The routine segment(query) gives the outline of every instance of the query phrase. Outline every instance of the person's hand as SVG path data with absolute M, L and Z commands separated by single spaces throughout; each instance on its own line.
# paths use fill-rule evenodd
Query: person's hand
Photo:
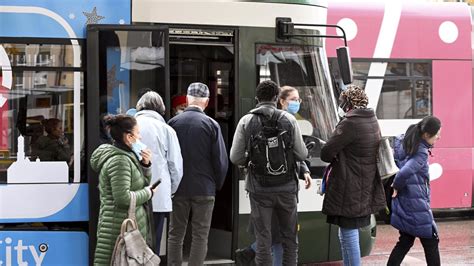
M 312 179 L 310 173 L 306 172 L 304 175 L 305 181 L 305 189 L 309 189 L 311 187 L 312 183 Z
M 395 198 L 397 196 L 398 192 L 396 189 L 393 189 L 392 199 L 393 198 Z
M 67 145 L 69 141 L 68 142 L 68 138 L 63 135 L 61 135 L 61 136 L 58 140 L 61 145 Z
M 153 196 L 154 196 L 157 190 L 157 188 L 156 186 L 153 190 L 151 187 L 151 185 L 147 186 L 146 188 L 150 190 L 151 194 L 150 200 Z
M 142 158 L 141 162 L 145 165 L 149 165 L 151 158 L 151 150 L 149 149 L 143 149 L 140 153 L 142 157 Z
M 151 188 L 151 186 L 149 186 L 150 190 L 154 193 L 152 194 L 155 194 L 158 188 L 159 187 Z

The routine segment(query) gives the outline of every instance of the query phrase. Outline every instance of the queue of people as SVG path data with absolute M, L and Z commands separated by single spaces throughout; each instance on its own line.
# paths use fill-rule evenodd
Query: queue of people
M 181 95 L 173 99 L 174 116 L 167 124 L 164 119 L 165 107 L 160 94 L 149 90 L 139 99 L 134 116 L 122 115 L 106 117 L 105 123 L 113 140 L 113 144 L 103 144 L 94 151 L 90 162 L 93 169 L 99 173 L 100 211 L 94 265 L 109 265 L 113 255 L 115 241 L 120 233 L 122 221 L 127 218 L 131 192 L 136 195 L 136 221 L 141 234 L 147 245 L 159 253 L 165 217 L 170 218 L 167 265 L 183 265 L 183 244 L 187 226 L 192 225 L 192 239 L 188 265 L 203 265 L 207 252 L 208 239 L 216 193 L 224 184 L 229 161 L 243 169 L 251 209 L 249 230 L 257 239 L 250 247 L 236 251 L 236 262 L 241 265 L 296 265 L 298 261 L 297 214 L 299 179 L 304 180 L 306 190 L 312 185 L 311 173 L 305 162 L 308 152 L 296 119 L 301 102 L 297 89 L 287 86 L 280 88 L 272 81 L 262 81 L 256 88 L 257 106 L 239 120 L 228 156 L 219 124 L 204 113 L 209 101 L 209 89 L 205 84 L 197 82 L 189 85 L 184 103 Z M 340 96 L 339 114 L 341 118 L 329 140 L 322 146 L 321 159 L 329 163 L 331 169 L 321 212 L 327 215 L 327 222 L 339 226 L 339 238 L 344 265 L 360 265 L 359 229 L 370 224 L 370 215 L 386 207 L 384 188 L 377 167 L 377 155 L 381 135 L 375 112 L 369 108 L 367 94 L 357 86 L 349 86 Z M 395 152 L 396 162 L 400 169 L 393 181 L 392 225 L 400 231 L 400 238 L 389 259 L 389 265 L 399 265 L 417 237 L 422 240 L 428 265 L 439 265 L 438 234 L 429 205 L 429 177 L 427 159 L 431 147 L 439 138 L 441 123 L 436 117 L 428 117 L 407 130 L 406 135 L 397 138 Z M 423 213 L 408 209 L 417 204 L 423 207 Z

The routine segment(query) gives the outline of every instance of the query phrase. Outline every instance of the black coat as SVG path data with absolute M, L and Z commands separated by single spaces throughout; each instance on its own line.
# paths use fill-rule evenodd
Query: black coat
M 340 121 L 328 142 L 323 147 L 321 153 L 321 160 L 328 162 L 332 162 L 333 169 L 330 175 L 323 204 L 322 212 L 327 215 L 349 217 L 349 218 L 366 216 L 376 212 L 385 207 L 385 197 L 381 179 L 377 172 L 376 160 L 379 143 L 381 139 L 381 134 L 377 119 L 372 109 L 356 109 L 347 113 L 345 118 Z
M 187 197 L 202 196 L 215 196 L 215 191 L 221 189 L 224 183 L 228 167 L 228 159 L 227 152 L 219 124 L 211 118 L 206 115 L 203 111 L 196 107 L 190 106 L 181 114 L 174 117 L 169 121 L 169 125 L 176 131 L 180 145 L 183 162 L 183 176 L 177 191 L 174 195 Z

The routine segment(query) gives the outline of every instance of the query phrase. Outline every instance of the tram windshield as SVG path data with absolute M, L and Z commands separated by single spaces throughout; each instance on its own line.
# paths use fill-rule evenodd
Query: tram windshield
M 256 58 L 258 81 L 262 81 L 270 79 L 276 82 L 280 86 L 291 86 L 297 89 L 302 100 L 300 109 L 296 116 L 303 134 L 316 137 L 326 141 L 335 127 L 338 120 L 336 114 L 335 103 L 331 85 L 328 80 L 328 67 L 324 59 L 325 56 L 323 48 L 313 46 L 275 45 L 263 44 L 256 47 Z

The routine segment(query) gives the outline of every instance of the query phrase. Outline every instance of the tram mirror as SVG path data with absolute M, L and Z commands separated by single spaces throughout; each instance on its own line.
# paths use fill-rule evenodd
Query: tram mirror
M 340 74 L 343 82 L 345 86 L 346 85 L 352 83 L 353 79 L 353 75 L 352 71 L 351 60 L 348 47 L 340 47 L 336 49 L 337 55 L 337 59 L 339 67 Z

